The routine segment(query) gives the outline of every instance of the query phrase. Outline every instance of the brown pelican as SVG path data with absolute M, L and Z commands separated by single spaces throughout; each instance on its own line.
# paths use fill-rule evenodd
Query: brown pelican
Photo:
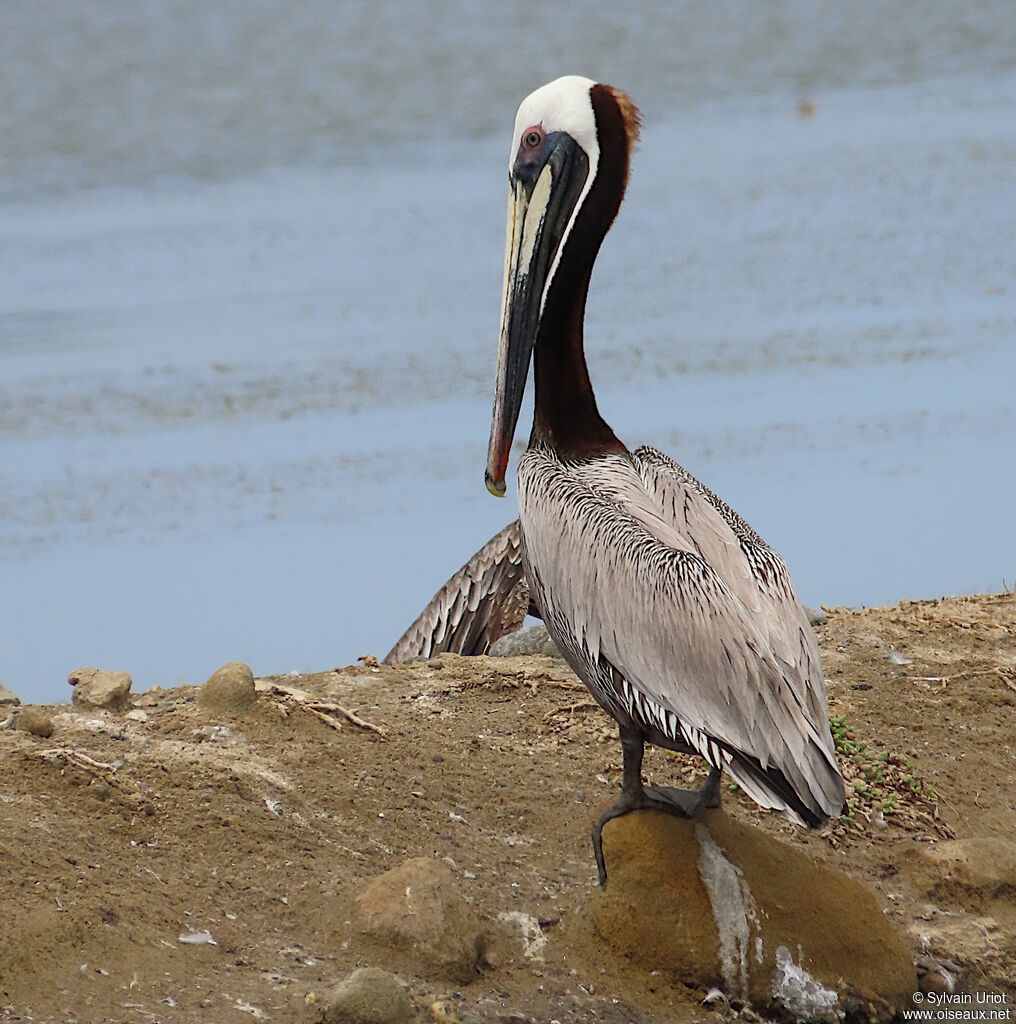
M 835 760 L 817 643 L 782 561 L 731 508 L 668 457 L 648 446 L 630 452 L 598 413 L 582 347 L 584 311 L 593 262 L 625 194 L 630 155 L 640 129 L 639 113 L 624 92 L 570 75 L 534 91 L 519 107 L 510 151 L 507 235 L 498 365 L 486 479 L 488 490 L 500 497 L 532 354 L 534 363 L 535 409 L 530 443 L 517 468 L 525 577 L 553 640 L 596 700 L 618 723 L 623 753 L 622 793 L 594 826 L 593 842 L 601 884 L 606 878 L 599 833 L 608 820 L 637 809 L 655 809 L 684 816 L 717 803 L 722 768 L 761 806 L 782 811 L 794 821 L 816 827 L 843 810 L 845 788 Z M 702 755 L 711 767 L 709 782 L 696 794 L 642 785 L 641 770 L 645 740 L 669 749 Z

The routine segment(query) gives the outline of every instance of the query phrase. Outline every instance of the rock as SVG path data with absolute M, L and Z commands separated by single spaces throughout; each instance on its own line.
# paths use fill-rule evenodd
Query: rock
M 319 1018 L 320 1024 L 405 1024 L 412 1019 L 413 1012 L 409 997 L 395 976 L 379 968 L 367 967 L 356 970 L 346 979 L 335 986 L 324 995 Z
M 126 706 L 128 702 L 132 680 L 131 676 L 124 672 L 102 670 L 92 667 L 74 670 L 68 677 L 68 683 L 75 688 L 71 697 L 74 704 L 118 710 Z
M 500 638 L 490 647 L 489 655 L 497 657 L 508 657 L 526 655 L 542 655 L 559 659 L 561 655 L 544 625 L 540 624 L 515 631 Z
M 942 959 L 928 952 L 920 956 L 916 962 L 919 991 L 926 993 L 934 992 L 943 994 L 955 992 L 966 981 L 964 969 L 950 960 Z M 923 941 L 928 941 L 928 936 L 924 935 L 918 937 Z
M 978 837 L 932 843 L 908 844 L 900 851 L 899 861 L 904 872 L 918 888 L 937 901 L 947 898 L 976 910 L 983 898 L 990 899 L 1016 892 L 1016 843 L 999 838 Z
M 39 737 L 46 738 L 50 737 L 54 730 L 54 723 L 52 718 L 47 714 L 34 707 L 22 707 L 20 711 L 15 725 L 15 729 L 26 732 Z
M 418 959 L 426 970 L 461 983 L 469 982 L 476 975 L 486 944 L 480 920 L 461 892 L 457 878 L 448 866 L 431 858 L 422 857 L 409 860 L 371 881 L 357 899 L 357 922 L 362 932 L 371 939 L 391 946 Z
M 0 705 L 19 705 L 21 702 L 17 694 L 10 690 L 0 681 Z
M 820 609 L 814 609 L 808 606 L 803 606 L 810 625 L 815 626 L 819 626 L 827 624 L 828 619 L 826 613 Z
M 584 911 L 603 946 L 649 971 L 661 971 L 676 984 L 720 989 L 731 1002 L 750 1002 L 760 1014 L 839 1021 L 845 1012 L 856 1019 L 886 1020 L 910 1003 L 917 976 L 906 945 L 880 909 L 873 894 L 858 883 L 815 862 L 797 850 L 717 811 L 693 822 L 654 812 L 637 812 L 608 822 L 602 834 L 608 881 Z
M 944 984 L 949 991 L 971 991 L 987 983 L 1003 986 L 1011 981 L 1011 972 L 1004 967 L 1016 956 L 1016 843 L 997 837 L 976 837 L 931 843 L 908 842 L 898 846 L 896 860 L 901 876 L 930 901 L 921 917 L 909 926 L 914 945 L 925 954 L 918 965 L 922 991 L 938 991 Z
M 211 675 L 199 691 L 198 702 L 201 707 L 235 717 L 241 715 L 255 703 L 256 693 L 252 670 L 245 663 L 233 661 L 224 665 Z
M 923 951 L 917 967 L 921 991 L 969 991 L 973 980 L 987 981 L 1001 985 L 1012 980 L 1004 966 L 1016 953 L 1016 933 L 1012 927 L 1003 926 L 995 917 L 950 911 L 936 916 L 932 921 L 917 921 L 908 926 L 914 945 Z

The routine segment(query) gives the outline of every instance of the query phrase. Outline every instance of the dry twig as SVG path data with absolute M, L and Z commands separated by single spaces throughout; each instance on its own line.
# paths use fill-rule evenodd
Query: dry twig
M 545 713 L 542 720 L 546 722 L 555 716 L 561 714 L 566 714 L 570 717 L 576 712 L 590 710 L 599 710 L 599 705 L 592 701 L 584 701 L 561 707 L 554 708 Z
M 323 701 L 313 697 L 305 691 L 275 682 L 259 681 L 256 685 L 257 690 L 289 701 L 314 715 L 336 729 L 342 728 L 332 716 L 338 714 L 355 726 L 374 733 L 383 739 L 388 736 L 385 729 L 359 717 L 354 712 L 335 702 Z

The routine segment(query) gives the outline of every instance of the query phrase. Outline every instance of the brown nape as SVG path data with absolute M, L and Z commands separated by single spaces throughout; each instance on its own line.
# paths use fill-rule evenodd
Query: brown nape
M 616 132 L 617 117 L 620 117 L 620 124 L 627 142 L 624 166 L 624 185 L 621 192 L 621 199 L 628 180 L 631 154 L 635 149 L 641 133 L 642 121 L 640 112 L 626 93 L 612 86 L 597 84 L 590 91 L 598 127 L 598 136 L 603 136 L 608 125 Z
M 614 99 L 622 115 L 629 144 L 629 152 L 633 151 L 640 136 L 642 125 L 641 113 L 627 94 L 621 90 L 611 86 L 600 84 L 593 87 L 593 91 L 602 90 L 610 94 Z

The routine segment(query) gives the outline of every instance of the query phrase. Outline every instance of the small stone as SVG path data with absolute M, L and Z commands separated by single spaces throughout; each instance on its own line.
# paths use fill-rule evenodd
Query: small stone
M 54 730 L 54 722 L 49 715 L 34 707 L 22 707 L 15 725 L 16 730 L 27 732 L 38 737 L 47 738 L 51 736 Z
M 925 951 L 917 965 L 920 988 L 924 992 L 962 990 L 968 979 L 968 971 L 971 966 L 1005 962 L 1015 951 L 1010 929 L 1003 927 L 995 917 L 951 911 L 938 916 L 934 921 L 916 921 L 909 926 L 912 945 Z
M 240 662 L 229 662 L 212 674 L 199 691 L 198 702 L 202 708 L 233 716 L 237 716 L 248 710 L 255 702 L 256 694 L 253 673 L 249 666 Z
M 561 659 L 561 655 L 549 634 L 545 626 L 541 625 L 521 629 L 500 638 L 490 647 L 489 655 L 496 657 L 509 657 L 527 655 L 541 655 Z
M 950 960 L 942 960 L 931 954 L 924 954 L 916 962 L 919 992 L 925 993 L 948 994 L 956 991 L 958 982 L 962 982 L 964 973 L 962 969 Z M 923 936 L 926 941 L 928 936 Z
M 74 704 L 118 710 L 126 706 L 129 700 L 132 678 L 128 673 L 115 671 L 105 671 L 90 666 L 73 671 L 68 677 L 68 683 L 75 688 L 71 697 Z
M 810 625 L 815 626 L 819 626 L 827 624 L 828 619 L 826 613 L 820 609 L 814 609 L 807 606 L 803 606 Z
M 433 858 L 422 857 L 411 859 L 371 881 L 357 899 L 357 917 L 361 931 L 368 937 L 419 959 L 427 970 L 463 983 L 475 978 L 486 944 L 479 918 L 462 894 L 459 881 L 447 865 Z
M 19 705 L 21 702 L 17 694 L 10 690 L 0 681 L 0 705 Z
M 357 970 L 323 995 L 317 1020 L 322 1024 L 406 1024 L 414 1016 L 409 997 L 395 976 L 380 968 L 366 967 Z

